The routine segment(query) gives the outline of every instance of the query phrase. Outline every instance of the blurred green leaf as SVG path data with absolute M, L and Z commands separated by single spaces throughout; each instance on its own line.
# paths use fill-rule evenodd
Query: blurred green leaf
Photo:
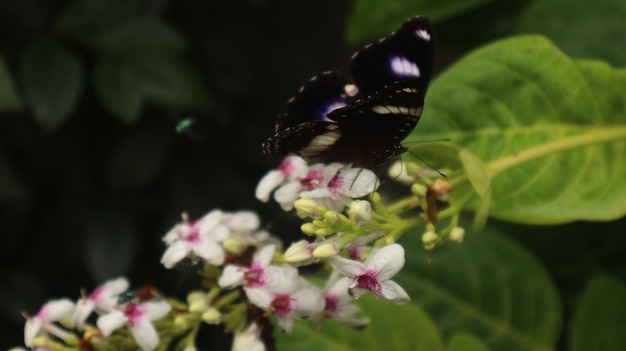
M 454 335 L 453 336 L 448 345 L 448 351 L 489 351 L 485 344 L 477 338 L 471 334 L 467 333 L 459 333 Z
M 85 44 L 99 52 L 129 61 L 135 57 L 139 60 L 144 60 L 146 56 L 159 55 L 173 56 L 181 53 L 186 48 L 185 38 L 169 25 L 161 20 L 156 18 L 139 18 L 101 28 L 87 37 Z
M 170 152 L 171 136 L 165 131 L 153 129 L 144 129 L 128 135 L 117 144 L 113 150 L 108 163 L 107 176 L 109 186 L 113 189 L 119 189 L 134 188 L 144 186 L 157 177 L 169 158 Z
M 575 57 L 603 59 L 616 66 L 624 66 L 626 62 L 626 47 L 623 43 L 626 30 L 626 2 L 619 0 L 602 0 L 591 2 L 584 0 L 545 0 L 532 2 L 522 14 L 519 23 L 519 32 L 526 33 L 541 33 L 548 37 L 567 54 Z
M 445 350 L 440 334 L 430 318 L 418 306 L 410 304 L 400 306 L 388 304 L 382 301 L 366 297 L 356 303 L 363 308 L 363 314 L 371 319 L 371 324 L 364 330 L 357 330 L 330 320 L 324 321 L 320 331 L 317 324 L 304 321 L 296 323 L 292 334 L 281 333 L 276 335 L 278 350 L 290 350 L 307 351 L 325 350 L 329 351 L 363 350 L 428 351 Z
M 103 281 L 128 273 L 133 262 L 137 247 L 136 243 L 135 232 L 128 213 L 123 213 L 116 209 L 109 207 L 104 207 L 96 210 L 91 214 L 86 222 L 84 241 L 84 252 L 86 265 L 94 281 Z
M 12 167 L 9 163 L 6 157 L 4 150 L 0 148 L 0 202 L 14 200 L 24 194 L 24 190 L 16 178 Z
M 613 68 L 600 62 L 573 61 L 542 36 L 525 36 L 499 41 L 477 50 L 455 64 L 432 84 L 426 99 L 425 113 L 414 133 L 407 139 L 407 143 L 424 138 L 449 139 L 454 143 L 469 150 L 484 162 L 493 180 L 490 214 L 496 218 L 524 223 L 545 224 L 557 224 L 580 219 L 609 220 L 626 215 L 626 163 L 621 162 L 621 155 L 626 152 L 626 100 L 623 93 L 626 89 L 626 70 Z M 473 190 L 466 178 L 458 178 L 451 199 L 463 199 Z M 480 199 L 476 197 L 468 206 L 475 211 L 480 205 Z M 446 165 L 434 164 L 438 168 Z
M 136 123 L 139 117 L 142 105 L 147 101 L 171 107 L 201 111 L 206 109 L 210 102 L 208 94 L 197 72 L 189 65 L 179 60 L 154 57 L 148 58 L 144 61 L 139 63 L 133 63 L 122 61 L 104 55 L 97 63 L 94 80 L 94 89 L 101 102 L 116 116 L 124 123 L 130 125 Z
M 357 0 L 353 2 L 347 26 L 347 41 L 352 44 L 360 42 L 388 34 L 395 30 L 405 21 L 409 18 L 418 15 L 427 16 L 432 21 L 439 21 L 480 6 L 495 0 L 477 0 L 455 1 L 425 0 L 414 1 L 410 0 L 396 0 L 388 1 L 366 0 Z
M 419 235 L 409 233 L 402 238 L 402 245 L 416 248 L 406 254 L 406 265 L 397 277 L 397 282 L 406 289 L 415 304 L 424 308 L 435 321 L 446 338 L 460 332 L 469 332 L 481 339 L 492 350 L 504 350 L 509 351 L 554 350 L 561 330 L 561 303 L 555 287 L 546 271 L 536 259 L 521 247 L 488 226 L 482 233 L 466 236 L 462 245 L 448 244 L 436 249 L 433 253 L 424 251 Z
M 569 344 L 572 351 L 602 350 L 607 351 L 620 351 L 626 349 L 626 284 L 610 276 L 598 276 L 590 282 L 580 298 L 569 332 Z
M 76 55 L 55 41 L 51 40 L 42 40 L 29 45 L 20 57 L 19 68 L 19 73 L 24 96 L 38 123 L 44 130 L 53 131 L 66 121 L 78 101 L 83 82 L 83 65 Z
M 15 110 L 21 108 L 21 104 L 19 98 L 16 93 L 14 84 L 13 80 L 8 71 L 3 58 L 0 55 L 0 110 Z
M 94 88 L 98 97 L 105 107 L 106 107 L 125 124 L 131 125 L 137 122 L 139 115 L 145 96 L 144 83 L 139 73 L 111 58 L 105 57 L 99 60 L 96 65 L 94 75 Z

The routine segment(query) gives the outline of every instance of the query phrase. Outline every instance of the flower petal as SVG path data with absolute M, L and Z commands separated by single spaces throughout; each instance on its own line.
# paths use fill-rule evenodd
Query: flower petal
M 28 347 L 32 347 L 32 344 L 35 338 L 41 329 L 42 325 L 42 321 L 38 318 L 34 317 L 35 318 L 29 318 L 26 322 L 24 332 L 24 344 Z
M 112 312 L 105 315 L 99 317 L 96 323 L 103 335 L 107 336 L 111 334 L 114 330 L 124 325 L 128 320 L 127 316 L 121 311 L 117 310 Z
M 244 287 L 244 290 L 247 296 L 251 303 L 264 310 L 269 311 L 271 303 L 273 299 L 273 294 L 266 289 L 262 288 L 254 288 Z
M 219 285 L 224 288 L 231 289 L 237 286 L 241 286 L 244 282 L 244 276 L 245 268 L 239 266 L 233 265 L 228 265 L 223 268 L 222 274 L 218 280 Z
M 369 194 L 376 190 L 380 183 L 376 175 L 370 170 L 363 168 L 351 168 L 349 169 L 344 169 L 340 171 L 340 176 L 343 178 L 340 186 L 336 188 L 336 192 L 343 195 L 353 198 L 361 197 Z
M 281 206 L 285 210 L 291 210 L 293 207 L 293 202 L 298 199 L 300 190 L 301 190 L 301 186 L 299 182 L 294 181 L 286 184 L 277 189 L 274 194 L 274 198 Z
M 324 310 L 325 304 L 325 300 L 320 289 L 316 287 L 306 287 L 308 288 L 303 288 L 295 292 L 291 295 L 294 301 L 293 312 L 299 317 L 311 318 L 319 314 Z
M 233 214 L 232 214 L 225 218 L 224 222 L 229 229 L 233 231 L 240 232 L 249 232 L 258 229 L 260 224 L 260 220 L 258 216 L 255 212 L 251 211 L 239 211 Z
M 131 332 L 135 340 L 141 349 L 145 351 L 150 351 L 156 349 L 159 343 L 159 339 L 156 330 L 147 318 L 143 318 L 138 320 L 135 324 L 130 327 Z
M 338 271 L 342 274 L 350 278 L 354 278 L 362 274 L 362 273 L 366 268 L 365 264 L 361 262 L 356 261 L 337 256 L 329 260 L 329 262 L 333 268 Z
M 263 202 L 268 202 L 271 192 L 285 180 L 284 173 L 278 170 L 274 170 L 267 173 L 259 182 L 256 189 L 255 194 L 256 198 Z
M 260 249 L 254 254 L 253 258 L 253 262 L 257 263 L 264 267 L 269 265 L 273 257 L 276 247 L 273 245 L 266 245 Z
M 150 301 L 143 304 L 146 308 L 146 315 L 149 320 L 154 320 L 162 318 L 168 314 L 171 309 L 171 305 L 168 302 L 160 300 L 162 301 Z
M 72 315 L 75 308 L 74 303 L 68 299 L 59 299 L 55 300 L 52 300 L 46 303 L 38 312 L 37 317 L 41 318 L 43 322 L 52 321 L 57 321 L 63 319 Z
M 224 261 L 225 257 L 225 253 L 222 245 L 210 240 L 204 240 L 200 243 L 196 244 L 192 247 L 192 251 L 198 256 L 202 258 L 211 264 L 216 266 L 221 265 Z
M 298 287 L 299 282 L 298 277 L 298 271 L 296 268 L 289 266 L 268 266 L 265 270 L 266 275 L 265 288 L 272 292 L 276 293 L 287 294 L 295 291 Z
M 381 282 L 388 280 L 400 271 L 404 265 L 405 261 L 405 250 L 400 244 L 392 244 L 383 247 L 372 252 L 365 262 L 366 267 L 378 272 L 377 278 Z
M 95 308 L 95 301 L 85 298 L 83 298 L 78 301 L 72 317 L 71 325 L 77 329 L 82 330 L 84 326 L 86 320 Z
M 173 267 L 179 262 L 186 257 L 189 251 L 187 244 L 183 241 L 176 241 L 171 243 L 164 253 L 161 259 L 161 263 L 168 269 Z
M 402 304 L 410 301 L 410 297 L 402 287 L 398 284 L 393 281 L 389 280 L 388 281 L 381 283 L 381 288 L 380 297 L 386 301 L 390 303 L 398 304 Z

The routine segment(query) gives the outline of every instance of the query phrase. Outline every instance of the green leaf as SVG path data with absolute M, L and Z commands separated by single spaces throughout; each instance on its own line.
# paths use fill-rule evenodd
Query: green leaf
M 598 276 L 590 282 L 580 298 L 571 326 L 569 334 L 569 344 L 572 351 L 602 350 L 607 351 L 620 351 L 626 349 L 626 284 L 610 276 Z
M 105 57 L 99 60 L 96 65 L 94 75 L 94 89 L 101 102 L 116 116 L 125 124 L 131 125 L 137 122 L 142 105 L 145 97 L 144 84 L 139 73 L 111 58 Z
M 145 56 L 152 55 L 164 55 L 173 56 L 180 53 L 185 49 L 186 45 L 184 37 L 168 24 L 156 18 L 141 18 L 127 21 L 100 29 L 86 38 L 86 43 L 97 51 L 109 55 L 127 60 L 137 57 L 138 61 L 143 60 Z
M 76 55 L 55 41 L 49 40 L 42 40 L 29 45 L 22 54 L 19 64 L 19 73 L 25 99 L 34 114 L 37 121 L 42 128 L 48 131 L 53 131 L 66 121 L 77 102 L 80 94 L 83 82 L 83 65 Z
M 578 57 L 603 59 L 617 66 L 623 66 L 626 62 L 626 45 L 615 45 L 623 40 L 623 36 L 626 31 L 626 2 L 619 0 L 601 0 L 590 2 L 586 0 L 545 0 L 532 2 L 523 13 L 519 21 L 519 32 L 534 33 L 540 33 L 545 35 L 555 42 L 563 51 L 572 56 Z
M 4 60 L 0 55 L 0 110 L 16 110 L 21 108 L 21 103 L 15 91 L 15 86 L 11 76 L 10 75 L 5 64 Z
M 477 338 L 471 334 L 467 333 L 458 333 L 453 336 L 449 343 L 447 351 L 489 351 L 485 344 Z
M 18 180 L 15 173 L 6 156 L 4 149 L 0 149 L 0 202 L 7 202 L 12 200 L 16 200 L 25 195 L 25 190 Z
M 325 321 L 319 331 L 317 324 L 305 321 L 296 321 L 294 330 L 292 334 L 281 333 L 276 335 L 277 339 L 277 350 L 284 350 L 312 351 L 323 350 L 329 351 L 364 350 L 431 351 L 444 350 L 440 334 L 430 318 L 418 306 L 409 304 L 400 306 L 388 304 L 380 300 L 375 300 L 371 298 L 365 298 L 357 302 L 363 309 L 362 314 L 371 318 L 371 324 L 364 330 L 357 330 L 330 320 Z
M 462 245 L 448 244 L 436 249 L 433 253 L 418 248 L 422 246 L 419 235 L 406 234 L 402 240 L 403 246 L 416 248 L 406 254 L 406 265 L 397 277 L 397 281 L 409 294 L 416 305 L 423 307 L 435 321 L 446 338 L 460 332 L 469 332 L 481 339 L 490 349 L 511 351 L 520 350 L 553 350 L 559 337 L 561 326 L 561 304 L 555 287 L 548 274 L 535 258 L 518 245 L 489 228 L 479 234 L 466 236 Z
M 626 151 L 626 101 L 623 94 L 626 89 L 626 69 L 618 70 L 599 62 L 576 62 L 567 57 L 545 38 L 537 36 L 525 36 L 500 41 L 477 50 L 461 60 L 444 73 L 433 83 L 426 100 L 425 112 L 416 131 L 407 139 L 408 143 L 422 138 L 447 139 L 478 156 L 484 163 L 492 178 L 492 199 L 490 213 L 497 218 L 524 223 L 555 224 L 581 219 L 596 220 L 610 220 L 626 215 L 626 163 L 622 162 L 622 156 Z M 459 199 L 466 196 L 471 186 L 466 175 L 457 175 L 450 180 L 456 187 L 450 199 Z M 467 205 L 475 211 L 479 206 L 479 197 Z
M 166 131 L 158 130 L 143 129 L 128 136 L 120 141 L 113 150 L 108 165 L 107 177 L 109 186 L 113 189 L 122 189 L 140 187 L 146 185 L 156 177 L 165 164 L 169 157 L 170 145 L 171 139 Z
M 402 23 L 410 17 L 421 15 L 429 17 L 433 21 L 439 21 L 467 11 L 493 1 L 493 0 L 442 1 L 434 0 L 422 0 L 418 1 L 404 0 L 383 1 L 371 0 L 357 0 L 353 2 L 353 7 L 348 20 L 347 35 L 347 41 L 352 44 L 385 35 L 387 35 L 398 28 Z

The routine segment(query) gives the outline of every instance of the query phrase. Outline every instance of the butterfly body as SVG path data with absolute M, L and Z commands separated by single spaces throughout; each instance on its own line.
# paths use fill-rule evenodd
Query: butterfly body
M 286 112 L 279 116 L 275 135 L 263 143 L 263 152 L 274 154 L 297 154 L 309 162 L 336 162 L 351 163 L 358 166 L 376 166 L 406 151 L 402 144 L 403 139 L 414 129 L 422 113 L 425 95 L 432 69 L 433 51 L 430 22 L 424 17 L 415 17 L 404 23 L 399 30 L 387 37 L 366 46 L 352 57 L 352 70 L 354 83 L 338 72 L 330 71 L 313 78 L 301 88 L 299 93 L 287 103 Z

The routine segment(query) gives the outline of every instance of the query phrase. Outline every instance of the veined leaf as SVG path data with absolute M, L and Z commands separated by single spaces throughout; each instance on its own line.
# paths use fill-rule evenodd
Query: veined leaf
M 611 276 L 598 276 L 590 282 L 581 297 L 572 322 L 569 339 L 569 343 L 572 351 L 600 350 L 607 351 L 625 350 L 626 346 L 626 285 Z
M 441 336 L 430 318 L 418 306 L 409 304 L 400 306 L 388 304 L 380 300 L 376 300 L 366 297 L 356 303 L 363 308 L 363 315 L 371 318 L 371 324 L 364 330 L 357 330 L 330 320 L 325 321 L 320 330 L 316 323 L 304 321 L 296 322 L 293 334 L 277 333 L 277 350 L 283 350 L 314 351 L 318 350 L 335 351 L 357 350 L 362 351 L 372 350 L 417 351 L 442 351 L 444 348 Z
M 490 351 L 481 341 L 471 334 L 467 333 L 460 333 L 454 335 L 451 339 L 448 346 L 448 351 Z
M 489 349 L 507 351 L 554 350 L 561 328 L 561 304 L 555 287 L 548 274 L 535 258 L 518 245 L 489 228 L 479 234 L 466 236 L 462 245 L 448 244 L 436 249 L 429 260 L 430 253 L 423 250 L 419 236 L 409 232 L 403 238 L 403 246 L 416 248 L 406 253 L 406 265 L 397 277 L 397 282 L 406 289 L 414 303 L 424 308 L 435 321 L 446 339 L 459 332 L 470 332 L 484 342 Z
M 470 54 L 441 75 L 432 85 L 426 100 L 425 112 L 418 126 L 407 142 L 427 138 L 449 138 L 453 143 L 469 150 L 483 161 L 493 179 L 492 188 L 491 216 L 520 223 L 555 224 L 583 219 L 592 220 L 610 220 L 626 215 L 626 163 L 622 162 L 626 146 L 626 70 L 613 68 L 600 62 L 574 61 L 565 55 L 546 39 L 538 36 L 524 36 L 496 42 Z M 451 179 L 455 187 L 452 199 L 466 196 L 470 185 L 466 175 Z M 475 211 L 479 206 L 479 198 L 475 197 L 467 206 Z

